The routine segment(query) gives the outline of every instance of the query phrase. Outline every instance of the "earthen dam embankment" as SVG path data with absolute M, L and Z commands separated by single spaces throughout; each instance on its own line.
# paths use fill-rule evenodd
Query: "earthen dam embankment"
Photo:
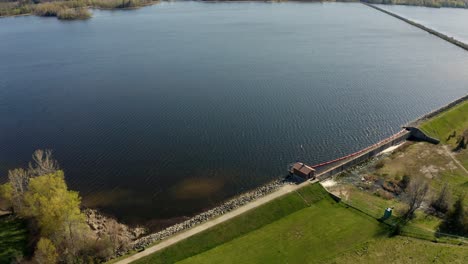
M 399 15 L 386 10 L 376 6 L 368 3 L 363 2 L 361 3 L 377 10 L 394 17 L 403 21 L 409 24 L 419 28 L 442 39 L 447 41 L 455 45 L 468 51 L 468 44 L 467 44 L 456 39 L 452 37 L 448 36 L 433 29 L 427 27 L 423 25 L 406 18 Z
M 353 153 L 333 160 L 311 166 L 317 170 L 317 178 L 322 180 L 346 170 L 373 157 L 387 148 L 397 145 L 403 142 L 411 136 L 415 136 L 416 138 L 424 140 L 424 137 L 418 136 L 419 130 L 410 128 L 418 126 L 422 122 L 431 118 L 463 102 L 468 100 L 468 94 L 457 99 L 414 120 L 405 125 L 406 129 L 399 132 L 375 144 Z M 431 140 L 425 140 L 431 143 L 436 143 Z

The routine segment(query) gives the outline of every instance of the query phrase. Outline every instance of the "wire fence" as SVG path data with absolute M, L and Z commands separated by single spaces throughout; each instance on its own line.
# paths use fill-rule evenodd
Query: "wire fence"
M 441 242 L 455 244 L 464 244 L 468 243 L 468 239 L 466 237 L 435 231 L 428 230 L 413 226 L 412 226 L 407 225 L 402 228 L 401 233 L 402 235 L 423 239 L 430 240 L 434 242 Z
M 468 237 L 459 236 L 442 232 L 431 230 L 429 230 L 411 225 L 404 224 L 401 218 L 392 216 L 387 219 L 383 220 L 384 210 L 386 208 L 382 208 L 380 212 L 362 207 L 348 200 L 347 201 L 341 200 L 340 202 L 345 206 L 351 208 L 376 220 L 388 226 L 389 228 L 394 230 L 399 224 L 401 228 L 398 235 L 400 235 L 433 241 L 434 242 L 441 242 L 455 244 L 468 244 Z

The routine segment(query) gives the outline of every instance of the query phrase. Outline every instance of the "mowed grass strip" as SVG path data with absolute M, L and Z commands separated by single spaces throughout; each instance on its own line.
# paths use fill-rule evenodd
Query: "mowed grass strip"
M 351 250 L 341 254 L 332 260 L 327 261 L 326 263 L 346 264 L 351 263 L 393 263 L 397 264 L 416 263 L 468 263 L 468 247 L 459 245 L 453 245 L 438 243 L 434 243 L 429 241 L 406 237 L 397 236 L 390 238 L 382 238 L 368 241 Z
M 326 258 L 353 247 L 375 237 L 380 237 L 388 232 L 387 227 L 379 223 L 374 219 L 334 201 L 320 184 L 312 184 L 250 211 L 233 219 L 180 242 L 161 251 L 135 262 L 136 263 L 273 263 L 309 263 L 314 260 Z
M 447 144 L 447 137 L 455 131 L 457 135 L 463 135 L 464 130 L 468 128 L 468 101 L 465 101 L 460 104 L 447 111 L 444 112 L 427 121 L 420 125 L 420 128 L 429 135 L 438 138 L 442 142 Z M 455 138 L 450 141 L 454 144 Z
M 0 217 L 0 263 L 10 263 L 18 256 L 22 256 L 26 255 L 27 240 L 28 234 L 25 222 L 21 220 L 18 220 L 8 216 Z
M 372 218 L 368 217 L 329 198 L 325 198 L 308 207 L 287 216 L 252 232 L 213 249 L 180 262 L 182 264 L 195 263 L 315 263 L 334 256 L 338 253 L 348 250 L 370 239 L 387 236 L 387 228 Z
M 316 202 L 321 200 L 328 196 L 325 190 L 318 184 L 312 184 L 304 187 L 297 192 L 292 192 L 288 194 L 236 217 L 228 221 L 215 226 L 205 231 L 184 240 L 176 244 L 137 261 L 134 263 L 174 263 L 209 250 L 253 231 L 278 220 L 293 213 L 301 210 Z

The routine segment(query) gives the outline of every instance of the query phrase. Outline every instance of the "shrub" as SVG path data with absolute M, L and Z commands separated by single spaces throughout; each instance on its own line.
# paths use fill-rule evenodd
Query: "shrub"
M 393 199 L 394 196 L 391 193 L 381 189 L 377 189 L 379 190 L 376 190 L 374 194 L 379 197 L 383 198 L 387 200 L 389 200 Z
M 58 19 L 65 20 L 72 20 L 83 19 L 87 19 L 91 17 L 91 14 L 87 9 L 83 8 L 66 8 L 68 9 L 63 9 L 59 11 L 57 15 Z
M 50 17 L 57 16 L 59 12 L 63 10 L 64 7 L 59 3 L 55 3 L 49 2 L 51 3 L 45 3 L 39 4 L 34 7 L 34 14 L 41 16 Z
M 34 257 L 35 262 L 42 264 L 43 263 L 52 264 L 57 263 L 58 255 L 56 249 L 56 248 L 53 243 L 49 239 L 45 238 L 40 238 L 39 242 L 37 244 L 35 252 Z
M 398 185 L 399 185 L 401 189 L 405 190 L 409 184 L 411 179 L 408 175 L 403 175 L 402 179 L 399 181 Z
M 430 204 L 429 213 L 435 214 L 438 215 L 443 215 L 449 211 L 450 207 L 450 191 L 447 184 L 445 184 L 438 196 L 433 198 Z
M 125 0 L 92 0 L 92 5 L 96 7 L 103 8 L 122 8 L 126 7 L 126 2 L 129 2 Z
M 399 187 L 399 185 L 393 181 L 385 181 L 382 186 L 383 189 L 389 192 L 397 194 L 397 195 L 401 193 L 402 191 L 401 187 Z
M 28 5 L 20 5 L 19 3 L 15 2 L 0 2 L 0 16 L 10 16 L 26 14 L 31 13 L 32 11 L 31 7 Z
M 87 0 L 69 0 L 71 1 L 67 1 L 63 2 L 64 6 L 68 7 L 69 8 L 75 8 L 86 7 L 90 5 Z
M 385 164 L 384 160 L 382 160 L 378 161 L 375 165 L 375 169 L 379 169 L 383 168 Z
M 452 210 L 447 213 L 444 220 L 439 227 L 439 230 L 443 232 L 452 234 L 456 235 L 467 236 L 468 234 L 468 214 L 465 210 L 463 203 L 464 197 L 460 196 L 454 204 Z
M 459 151 L 463 149 L 466 149 L 468 145 L 468 130 L 467 130 L 465 131 L 464 131 L 463 135 L 459 136 L 456 143 L 458 145 L 452 150 L 455 151 Z
M 147 4 L 156 1 L 148 0 L 90 0 L 92 6 L 100 8 L 118 9 L 129 8 L 133 8 L 143 6 Z
M 402 225 L 401 223 L 397 223 L 392 229 L 389 235 L 391 237 L 399 235 L 402 233 Z

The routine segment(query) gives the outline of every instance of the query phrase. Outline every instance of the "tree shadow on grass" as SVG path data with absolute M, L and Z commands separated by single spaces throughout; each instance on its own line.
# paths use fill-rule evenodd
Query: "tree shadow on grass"
M 3 250 L 0 250 L 0 263 L 9 263 L 13 260 L 18 256 L 26 256 L 29 252 L 27 249 L 28 233 L 26 227 L 26 223 L 22 220 L 15 219 L 13 216 L 4 216 L 0 218 L 0 248 Z

